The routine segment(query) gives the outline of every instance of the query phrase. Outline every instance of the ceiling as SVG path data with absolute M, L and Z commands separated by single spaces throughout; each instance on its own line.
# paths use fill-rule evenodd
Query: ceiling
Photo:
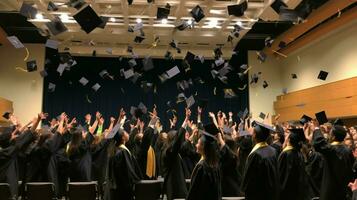
M 57 16 L 68 14 L 68 20 L 62 20 L 69 30 L 51 38 L 60 41 L 60 49 L 67 47 L 71 48 L 71 53 L 77 54 L 88 55 L 95 49 L 100 56 L 101 51 L 105 54 L 105 48 L 113 48 L 113 54 L 124 54 L 127 46 L 131 45 L 140 52 L 147 52 L 150 48 L 151 54 L 163 55 L 168 50 L 170 41 L 177 40 L 181 49 L 199 52 L 203 54 L 212 55 L 212 49 L 221 46 L 223 53 L 230 52 L 235 48 L 250 50 L 260 50 L 264 48 L 264 39 L 269 36 L 274 38 L 291 27 L 293 23 L 276 21 L 277 13 L 272 12 L 270 6 L 275 0 L 249 0 L 247 9 L 242 17 L 228 16 L 227 5 L 241 4 L 242 0 L 157 0 L 153 3 L 149 3 L 145 0 L 134 0 L 132 5 L 128 5 L 127 0 L 86 0 L 99 16 L 114 18 L 109 21 L 104 29 L 97 28 L 88 35 L 84 32 L 72 17 L 79 11 L 64 4 L 69 0 L 52 0 L 60 9 L 56 11 L 47 11 L 48 0 L 17 0 L 0 0 L 0 25 L 8 35 L 16 35 L 23 43 L 44 43 L 47 39 L 39 34 L 38 29 L 46 29 L 45 23 Z M 179 31 L 173 28 L 183 20 L 193 19 L 188 12 L 197 5 L 201 6 L 206 16 L 191 29 L 187 29 L 183 31 Z M 23 2 L 31 4 L 38 9 L 44 19 L 27 19 L 18 13 Z M 139 33 L 128 33 L 128 26 L 134 26 L 137 22 L 140 18 L 144 26 L 145 40 L 140 44 L 135 44 L 133 40 Z M 164 7 L 167 2 L 171 7 L 167 23 L 163 24 L 161 20 L 156 20 L 157 7 Z M 238 38 L 234 38 L 232 43 L 226 41 L 236 23 L 243 27 Z M 299 8 L 306 0 L 283 0 L 292 9 Z M 159 37 L 160 41 L 156 47 L 151 48 L 155 37 Z M 216 25 L 212 27 L 212 21 L 217 21 Z M 319 0 L 320 4 L 327 1 Z

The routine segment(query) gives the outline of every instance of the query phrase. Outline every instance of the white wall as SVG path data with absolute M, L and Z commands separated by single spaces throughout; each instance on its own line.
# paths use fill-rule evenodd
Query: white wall
M 281 76 L 283 87 L 287 87 L 289 92 L 308 88 L 357 76 L 357 19 L 355 22 L 347 25 L 326 37 L 307 46 L 295 52 L 281 62 L 282 78 Z M 329 72 L 329 74 L 326 81 L 324 81 L 317 79 L 320 69 Z M 295 73 L 298 75 L 298 79 L 291 79 L 291 73 Z M 298 57 L 300 57 L 300 61 L 298 61 Z
M 357 76 L 357 20 L 329 34 L 325 37 L 306 46 L 291 54 L 286 58 L 278 57 L 280 58 L 268 57 L 266 62 L 261 64 L 256 58 L 256 52 L 249 52 L 248 61 L 253 68 L 249 73 L 252 74 L 261 71 L 262 76 L 258 85 L 250 85 L 250 108 L 254 118 L 258 117 L 260 112 L 270 113 L 274 114 L 273 103 L 276 99 L 276 96 L 282 94 L 282 89 L 287 88 L 288 92 L 291 92 L 345 79 Z M 328 71 L 329 73 L 326 81 L 317 79 L 320 70 Z M 265 89 L 262 88 L 262 81 L 265 80 L 271 85 Z M 291 79 L 291 73 L 296 73 L 299 79 Z
M 22 123 L 26 123 L 42 110 L 43 83 L 43 79 L 38 72 L 44 68 L 45 48 L 43 44 L 25 44 L 30 53 L 29 60 L 36 59 L 38 68 L 39 71 L 29 73 L 14 69 L 17 67 L 21 67 L 26 69 L 26 63 L 24 59 L 26 55 L 26 51 L 24 48 L 20 49 L 16 49 L 12 46 L 0 46 L 0 96 L 13 102 L 15 116 L 18 116 Z
M 259 117 L 260 112 L 267 114 L 273 115 L 274 113 L 273 103 L 278 95 L 282 94 L 282 86 L 280 78 L 281 70 L 280 71 L 279 61 L 273 57 L 268 57 L 264 63 L 262 63 L 257 59 L 257 55 L 255 51 L 248 51 L 248 65 L 253 68 L 250 71 L 250 75 L 255 73 L 262 72 L 262 73 L 257 84 L 251 84 L 249 88 L 249 93 L 250 111 L 252 114 L 253 119 L 257 119 L 262 121 Z M 270 85 L 264 89 L 262 85 L 264 80 Z

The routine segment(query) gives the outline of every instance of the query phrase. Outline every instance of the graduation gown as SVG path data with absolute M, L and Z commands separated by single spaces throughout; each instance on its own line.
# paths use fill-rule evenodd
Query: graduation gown
M 17 196 L 18 192 L 18 179 L 17 156 L 21 149 L 32 142 L 34 138 L 34 134 L 31 131 L 27 130 L 17 138 L 10 145 L 5 148 L 0 148 L 0 182 L 5 182 L 9 184 L 10 186 L 11 195 L 13 196 Z
M 83 140 L 79 146 L 77 150 L 70 155 L 69 156 L 70 162 L 71 160 L 70 167 L 69 175 L 71 182 L 91 181 L 91 176 L 92 158 L 90 150 L 90 145 L 94 139 L 92 135 L 93 134 L 87 133 L 86 137 Z
M 144 132 L 141 144 L 140 145 L 138 152 L 137 159 L 138 162 L 142 173 L 143 173 L 144 177 L 144 179 L 151 179 L 146 175 L 147 163 L 148 151 L 150 147 L 154 142 L 153 140 L 154 136 L 154 129 L 150 127 L 147 127 Z
M 320 192 L 322 180 L 323 172 L 324 161 L 323 157 L 320 153 L 315 151 L 316 150 L 311 150 L 308 154 L 307 156 L 306 171 L 308 175 L 310 186 L 312 190 L 313 194 L 313 196 L 317 197 L 320 196 Z
M 134 185 L 139 182 L 141 178 L 140 172 L 134 157 L 133 157 L 128 149 L 122 144 L 116 151 L 115 156 L 109 157 L 108 164 L 106 180 L 107 184 L 106 184 L 104 200 L 116 200 L 118 199 L 123 200 L 132 200 L 134 197 Z
M 162 171 L 164 178 L 164 190 L 167 196 L 167 199 L 170 200 L 177 198 L 184 198 L 187 194 L 187 190 L 185 181 L 184 164 L 182 159 L 179 153 L 181 146 L 184 141 L 185 133 L 185 129 L 180 128 L 173 142 L 170 147 L 166 148 L 162 153 Z
M 245 168 L 242 185 L 242 189 L 245 193 L 246 199 L 251 200 L 279 200 L 279 181 L 278 166 L 276 152 L 274 148 L 269 146 L 265 142 L 256 144 L 251 152 L 248 157 Z
M 315 130 L 313 136 L 313 145 L 316 151 L 320 152 L 323 156 L 325 161 L 322 180 L 320 200 L 345 200 L 350 190 L 347 186 L 349 182 L 353 181 L 353 172 L 352 170 L 354 159 L 353 155 L 351 150 L 343 144 L 334 142 L 329 145 L 319 130 Z
M 238 158 L 236 154 L 226 145 L 220 150 L 221 159 L 220 157 L 220 165 L 222 180 L 222 196 L 227 197 L 234 197 L 241 196 L 240 188 L 241 180 L 241 176 L 238 169 Z
M 309 200 L 313 197 L 309 185 L 308 178 L 307 174 L 305 170 L 305 164 L 303 155 L 300 151 L 288 145 L 282 152 L 279 157 L 279 174 L 281 190 L 280 195 L 280 199 L 299 200 Z
M 32 150 L 29 156 L 29 161 L 27 165 L 26 175 L 25 182 L 52 182 L 55 187 L 55 191 L 58 192 L 59 185 L 58 178 L 58 168 L 57 164 L 56 155 L 57 151 L 63 143 L 62 136 L 60 133 L 56 132 L 52 137 L 48 139 L 40 146 L 35 146 Z
M 104 183 L 108 159 L 108 147 L 110 143 L 110 140 L 106 139 L 102 139 L 99 143 L 91 147 L 92 162 L 92 166 L 91 173 L 92 171 L 92 176 L 91 180 L 96 181 L 98 181 L 99 189 L 100 193 L 102 193 L 102 184 Z
M 221 200 L 222 198 L 221 187 L 221 178 L 220 171 L 219 167 L 215 168 L 210 167 L 205 161 L 204 159 L 201 159 L 197 164 L 194 169 L 192 174 L 190 188 L 187 196 L 187 200 Z
M 184 141 L 184 142 L 181 147 L 180 152 L 180 154 L 184 163 L 185 169 L 185 178 L 189 179 L 195 166 L 199 160 L 200 159 L 200 155 L 197 153 L 195 148 L 193 144 L 189 141 Z

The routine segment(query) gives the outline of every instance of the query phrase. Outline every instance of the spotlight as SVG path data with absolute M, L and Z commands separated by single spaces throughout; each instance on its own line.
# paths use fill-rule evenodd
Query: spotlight
M 112 22 L 115 22 L 117 20 L 113 17 L 112 16 L 109 20 Z
M 36 19 L 42 20 L 44 18 L 42 14 L 41 13 L 37 13 L 35 17 L 36 17 Z
M 141 18 L 137 18 L 136 21 L 137 23 L 141 23 L 142 21 L 142 19 Z
M 68 21 L 69 19 L 69 18 L 68 14 L 64 13 L 63 14 L 62 13 L 60 17 L 62 21 Z
M 165 18 L 161 20 L 162 25 L 163 24 L 167 24 L 168 20 Z

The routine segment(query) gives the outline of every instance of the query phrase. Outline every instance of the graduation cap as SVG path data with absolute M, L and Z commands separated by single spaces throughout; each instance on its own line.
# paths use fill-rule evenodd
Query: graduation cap
M 322 112 L 319 112 L 315 114 L 316 118 L 320 125 L 321 125 L 328 122 L 328 121 L 325 111 L 320 111 Z
M 193 95 L 190 96 L 190 97 L 186 99 L 186 104 L 188 108 L 189 108 L 195 104 L 195 100 Z
M 258 74 L 254 73 L 255 74 L 251 75 L 251 80 L 250 84 L 255 83 L 257 83 L 259 79 L 259 78 Z
M 23 3 L 21 7 L 19 12 L 21 12 L 19 13 L 27 18 L 34 19 L 36 18 L 37 11 L 38 12 L 36 8 L 29 4 L 25 3 Z
M 127 0 L 128 4 L 128 5 L 132 5 L 133 1 L 134 0 Z
M 259 61 L 262 61 L 260 62 L 264 63 L 267 57 L 267 55 L 262 51 L 258 51 L 257 54 L 258 57 L 257 57 Z
M 48 91 L 50 92 L 54 92 L 56 87 L 56 85 L 55 84 L 50 82 L 48 86 Z
M 142 43 L 143 40 L 145 40 L 145 37 L 140 36 L 136 36 L 134 39 L 134 42 L 137 43 Z
M 180 73 L 180 71 L 178 67 L 176 66 L 170 69 L 171 70 L 166 71 L 167 76 L 169 79 L 175 76 Z
M 280 8 L 283 7 L 289 7 L 281 0 L 276 0 L 271 4 L 271 8 L 277 13 L 281 12 L 280 11 Z
M 179 103 L 185 101 L 187 99 L 184 93 L 179 93 L 177 96 L 177 101 L 175 102 Z
M 262 112 L 260 112 L 259 117 L 260 118 L 264 120 L 266 116 L 266 114 Z
M 46 70 L 44 70 L 40 71 L 41 78 L 42 76 L 43 78 L 48 76 L 48 74 Z
M 92 52 L 92 56 L 95 57 L 96 57 L 96 50 L 93 50 Z
M 136 60 L 133 58 L 129 60 L 128 63 L 131 68 L 136 66 L 137 64 Z
M 236 5 L 231 5 L 227 7 L 228 11 L 229 16 L 230 15 L 233 15 L 237 17 L 239 17 L 243 16 L 245 11 L 246 11 L 248 7 L 248 3 L 249 2 L 245 1 L 241 3 Z
M 252 125 L 257 133 L 258 132 L 259 132 L 263 134 L 268 135 L 271 133 L 269 132 L 274 132 L 274 130 L 275 132 L 274 127 L 271 126 L 257 121 L 253 121 L 252 124 Z
M 265 39 L 265 46 L 267 47 L 271 47 L 271 46 L 274 41 L 272 38 L 268 37 Z
M 295 73 L 291 74 L 292 79 L 297 79 L 297 74 L 293 74 Z
M 107 137 L 107 139 L 113 139 L 117 142 L 119 142 L 122 136 L 123 133 L 124 135 L 124 130 L 122 129 L 120 124 L 116 124 L 108 134 Z
M 57 4 L 54 4 L 51 0 L 48 4 L 47 10 L 50 11 L 57 11 L 58 9 L 59 8 L 55 5 Z
M 73 17 L 81 27 L 87 34 L 94 30 L 97 27 L 103 23 L 103 22 L 99 16 L 97 14 L 92 8 L 90 5 L 87 5 L 87 6 L 75 14 Z
M 100 16 L 102 23 L 98 25 L 98 28 L 100 28 L 104 29 L 106 25 L 109 20 L 109 17 L 101 16 Z
M 58 49 L 59 42 L 55 40 L 47 39 L 45 46 L 49 48 L 56 49 Z
M 287 94 L 288 90 L 287 88 L 283 88 L 282 91 L 283 94 Z
M 233 98 L 237 96 L 235 92 L 231 89 L 223 89 L 224 94 L 224 98 L 229 98 L 227 99 Z
M 23 42 L 22 44 L 21 41 L 15 36 L 10 36 L 8 37 L 7 38 L 12 45 L 16 48 L 18 49 L 19 48 L 24 48 Z
M 217 128 L 215 124 L 211 123 L 210 124 L 206 124 L 204 127 L 204 131 L 203 134 L 207 136 L 212 137 L 212 139 L 216 139 L 215 136 L 220 132 L 218 128 Z
M 197 23 L 202 20 L 205 16 L 203 9 L 198 5 L 197 6 L 193 8 L 190 12 L 191 16 L 194 18 Z
M 173 58 L 173 56 L 171 52 L 169 51 L 167 51 L 164 56 L 165 60 L 172 60 Z
M 190 27 L 190 26 L 187 21 L 183 20 L 175 27 L 175 28 L 181 31 L 185 30 L 186 28 Z
M 158 7 L 157 12 L 157 20 L 166 19 L 167 19 L 170 13 L 170 5 L 168 4 L 164 7 Z
M 50 32 L 54 35 L 57 35 L 68 30 L 67 27 L 66 27 L 58 16 L 54 17 L 50 22 L 46 22 L 45 24 L 48 28 Z
M 292 128 L 294 129 L 289 129 L 290 133 L 289 137 L 290 143 L 294 146 L 298 145 L 300 141 L 301 142 L 303 142 L 307 139 L 305 137 L 304 130 L 301 128 Z
M 215 58 L 218 58 L 222 56 L 223 54 L 221 48 L 222 47 L 218 47 L 214 49 L 214 52 Z
M 278 46 L 279 46 L 280 49 L 285 48 L 287 44 L 285 43 L 287 42 L 281 41 L 280 41 Z
M 83 77 L 79 80 L 79 84 L 80 83 L 84 86 L 88 84 L 89 81 L 87 81 L 89 80 L 84 77 Z
M 68 3 L 69 6 L 74 8 L 78 10 L 84 5 L 85 5 L 85 4 L 84 0 L 70 0 Z
M 312 120 L 312 118 L 306 115 L 304 115 L 300 118 L 299 123 L 301 123 L 303 126 L 306 122 L 307 123 Z
M 97 83 L 93 85 L 92 88 L 96 93 L 101 87 L 102 86 L 98 83 Z
M 30 72 L 36 71 L 37 69 L 37 65 L 36 60 L 33 60 L 29 61 L 26 63 L 27 67 L 27 71 Z
M 185 60 L 190 64 L 193 62 L 194 62 L 195 56 L 192 52 L 189 51 L 188 50 L 184 59 Z
M 145 115 L 147 112 L 147 108 L 144 103 L 140 102 L 137 108 L 140 109 Z
M 327 76 L 328 76 L 328 72 L 322 70 L 319 72 L 318 79 L 322 80 L 326 80 Z
M 131 69 L 126 70 L 122 69 L 122 72 L 126 80 L 127 79 L 128 79 L 132 77 L 133 75 L 134 77 L 134 70 L 130 68 Z
M 268 87 L 269 86 L 267 82 L 268 81 L 264 81 L 263 83 L 263 87 L 264 89 Z
M 154 65 L 151 57 L 150 56 L 146 56 L 142 59 L 143 69 L 144 71 L 148 71 L 154 68 Z
M 10 115 L 12 115 L 12 112 L 11 111 L 7 111 L 3 113 L 2 117 L 8 120 L 10 119 Z
M 282 21 L 295 22 L 299 21 L 299 17 L 298 12 L 292 9 L 290 9 L 286 7 L 282 6 L 281 8 L 280 6 L 279 16 L 279 20 Z

